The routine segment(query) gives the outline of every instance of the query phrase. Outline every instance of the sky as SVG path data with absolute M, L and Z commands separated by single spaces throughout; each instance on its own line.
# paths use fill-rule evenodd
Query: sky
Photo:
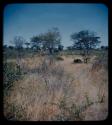
M 70 46 L 74 43 L 73 42 L 70 37 L 71 34 L 74 33 L 78 32 L 82 30 L 88 30 L 96 32 L 99 37 L 101 37 L 101 45 L 108 45 L 108 9 L 106 5 L 102 4 L 90 4 L 82 3 L 84 4 L 78 3 L 71 3 L 73 4 L 67 3 L 54 3 L 56 4 L 50 3 L 45 3 L 41 4 L 37 3 L 38 4 L 9 4 L 4 8 L 3 25 L 3 44 L 11 45 L 10 41 L 16 36 L 20 36 L 24 37 L 29 43 L 31 37 L 48 31 L 48 29 L 52 29 L 53 27 L 57 27 L 59 30 L 62 37 L 61 43 L 62 41 L 62 43 L 65 47 Z

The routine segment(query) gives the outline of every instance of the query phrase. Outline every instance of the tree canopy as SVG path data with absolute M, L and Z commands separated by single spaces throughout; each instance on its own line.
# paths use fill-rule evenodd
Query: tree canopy
M 92 32 L 87 30 L 83 30 L 77 33 L 73 33 L 71 36 L 71 38 L 74 44 L 73 45 L 74 48 L 85 50 L 88 52 L 88 50 L 89 50 L 96 47 L 98 45 L 100 45 L 98 44 L 102 41 L 99 41 L 99 38 L 101 37 L 96 36 L 95 32 Z
M 86 56 L 89 56 L 90 52 L 90 50 L 94 48 L 98 45 L 100 44 L 98 43 L 102 42 L 98 40 L 101 38 L 97 36 L 95 32 L 87 30 L 83 30 L 77 33 L 73 33 L 71 36 L 71 38 L 73 42 L 73 48 L 82 50 L 83 51 L 82 55 L 84 56 L 84 60 L 87 64 L 87 61 L 88 57 Z
M 60 45 L 61 37 L 60 33 L 58 29 L 59 28 L 53 28 L 49 30 L 45 33 L 35 36 L 32 37 L 31 40 L 32 45 L 38 48 L 41 48 L 45 50 L 48 49 L 50 53 L 52 53 L 51 50 L 52 52 L 54 48 L 59 46 Z
M 15 46 L 15 48 L 19 49 L 23 48 L 23 46 L 26 41 L 22 36 L 15 36 L 13 40 L 10 42 L 13 43 Z

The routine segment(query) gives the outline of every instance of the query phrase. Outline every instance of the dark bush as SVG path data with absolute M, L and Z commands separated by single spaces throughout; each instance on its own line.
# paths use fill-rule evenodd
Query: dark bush
M 74 59 L 74 61 L 72 62 L 77 63 L 82 63 L 82 60 L 80 59 Z
M 15 64 L 11 62 L 9 63 L 5 62 L 3 66 L 3 74 L 4 82 L 3 86 L 4 88 L 8 88 L 12 86 L 14 81 L 18 80 L 20 78 L 21 74 L 21 70 L 18 68 L 17 68 L 16 64 Z

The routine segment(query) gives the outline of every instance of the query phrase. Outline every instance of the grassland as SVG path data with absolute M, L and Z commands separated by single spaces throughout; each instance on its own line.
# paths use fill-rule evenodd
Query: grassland
M 21 67 L 19 71 L 16 66 L 16 62 L 17 62 L 16 58 L 7 59 L 4 63 L 6 66 L 4 73 L 4 84 L 5 82 L 4 91 L 4 114 L 5 118 L 9 120 L 30 121 L 70 121 L 101 120 L 105 120 L 108 115 L 108 60 L 108 56 L 106 51 L 102 57 L 102 53 L 98 54 L 93 54 L 90 59 L 89 63 L 85 64 L 86 63 L 76 64 L 72 62 L 76 58 L 83 58 L 78 54 L 62 54 L 58 57 L 54 56 L 51 64 L 50 59 L 52 57 L 46 56 L 42 56 L 37 54 L 25 57 L 20 60 L 20 65 Z

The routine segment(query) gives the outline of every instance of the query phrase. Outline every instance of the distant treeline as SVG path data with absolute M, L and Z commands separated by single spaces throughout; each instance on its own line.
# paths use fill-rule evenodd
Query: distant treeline
M 10 50 L 15 49 L 16 51 L 17 48 L 15 46 L 7 45 L 3 45 L 3 49 L 12 49 Z M 70 46 L 69 46 L 64 49 L 62 50 L 67 50 L 71 51 L 80 50 L 81 49 L 75 48 L 75 50 L 74 49 L 74 47 Z M 102 47 L 91 49 L 94 50 L 108 50 L 108 46 L 100 46 Z M 22 49 L 26 50 L 30 49 L 28 50 L 36 50 L 31 47 L 27 48 L 25 48 L 27 47 L 22 47 Z M 64 47 L 64 46 L 63 45 L 63 47 Z
M 42 33 L 38 35 L 32 36 L 29 41 L 29 42 L 25 40 L 22 36 L 15 36 L 13 40 L 11 42 L 15 46 L 9 46 L 5 45 L 2 47 L 6 48 L 10 48 L 8 49 L 12 50 L 14 49 L 17 50 L 18 56 L 19 58 L 21 54 L 22 55 L 23 50 L 27 50 L 26 53 L 29 51 L 36 52 L 38 52 L 46 54 L 53 54 L 63 52 L 64 48 L 64 47 L 61 42 L 62 38 L 61 33 L 60 35 L 59 29 L 55 27 L 56 28 L 53 28 L 44 33 Z M 95 32 L 87 30 L 82 30 L 82 31 L 74 33 L 73 32 L 70 36 L 72 42 L 73 40 L 73 44 L 72 45 L 67 47 L 66 50 L 70 52 L 67 53 L 71 53 L 77 50 L 81 52 L 80 53 L 83 57 L 87 59 L 89 57 L 91 50 L 108 50 L 108 46 L 101 46 L 99 49 L 98 47 L 101 42 L 99 36 L 97 36 Z

